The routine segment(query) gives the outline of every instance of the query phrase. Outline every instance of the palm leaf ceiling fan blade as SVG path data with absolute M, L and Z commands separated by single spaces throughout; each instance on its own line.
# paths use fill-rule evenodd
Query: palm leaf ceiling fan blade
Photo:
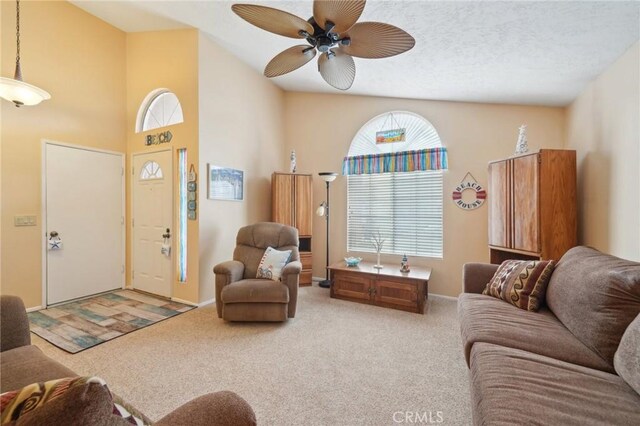
M 388 24 L 376 22 L 355 23 L 346 36 L 350 37 L 351 41 L 350 45 L 346 46 L 341 46 L 341 50 L 345 53 L 352 56 L 364 58 L 384 58 L 400 54 L 409 50 L 415 46 L 415 39 L 403 30 L 394 26 Z
M 321 75 L 326 82 L 337 89 L 346 90 L 351 87 L 355 78 L 355 64 L 353 58 L 340 50 L 342 49 L 336 49 L 331 53 L 322 54 L 318 60 L 318 69 Z
M 322 28 L 327 30 L 326 23 L 328 21 L 332 22 L 335 26 L 332 31 L 339 34 L 343 33 L 353 26 L 359 18 L 365 6 L 366 0 L 315 0 L 313 7 L 313 16 L 316 23 Z
M 286 74 L 299 68 L 307 63 L 314 58 L 316 54 L 316 50 L 308 45 L 298 45 L 287 49 L 277 55 L 269 62 L 265 68 L 264 73 L 265 76 L 270 78 Z
M 300 34 L 300 31 L 304 31 L 310 34 L 314 32 L 313 26 L 303 19 L 289 13 L 273 8 L 263 6 L 244 4 L 234 4 L 231 9 L 240 17 L 250 23 L 264 30 L 287 37 L 294 38 L 305 38 L 305 36 Z

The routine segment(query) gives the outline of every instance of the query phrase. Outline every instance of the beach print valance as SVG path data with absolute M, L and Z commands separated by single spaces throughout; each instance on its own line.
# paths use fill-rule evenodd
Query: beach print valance
M 440 147 L 420 150 L 364 155 L 345 157 L 343 163 L 343 175 L 351 175 L 372 174 L 394 172 L 405 172 L 429 170 L 444 170 L 448 169 L 448 157 L 446 148 Z

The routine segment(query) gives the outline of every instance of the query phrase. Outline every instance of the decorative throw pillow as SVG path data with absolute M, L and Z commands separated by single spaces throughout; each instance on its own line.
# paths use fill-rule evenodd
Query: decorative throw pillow
M 547 286 L 555 265 L 555 261 L 533 261 L 507 260 L 501 264 L 491 280 L 487 285 L 482 294 L 489 295 L 506 301 L 519 308 L 530 311 L 537 311 L 543 302 Z
M 113 401 L 113 397 L 104 381 L 98 377 L 71 377 L 26 385 L 23 389 L 6 392 L 0 395 L 0 424 L 10 424 L 21 418 L 31 417 L 31 420 L 50 417 L 52 413 L 40 412 L 51 407 L 57 406 L 60 400 L 68 407 L 67 412 L 73 417 L 77 417 L 79 413 L 73 414 L 72 411 L 82 410 L 82 405 L 95 403 L 100 404 L 109 404 L 103 407 L 107 413 L 122 418 L 124 422 L 142 426 L 150 423 L 147 417 L 138 418 L 120 404 Z M 101 395 L 106 396 L 98 401 L 91 399 L 87 402 L 82 400 L 87 394 L 90 385 L 97 385 L 103 390 Z M 101 412 L 97 406 L 87 409 L 85 414 L 90 417 Z M 73 395 L 74 401 L 64 401 L 67 395 Z
M 276 281 L 280 280 L 282 270 L 289 260 L 291 256 L 291 250 L 279 251 L 271 247 L 267 247 L 258 267 L 256 278 L 270 279 Z

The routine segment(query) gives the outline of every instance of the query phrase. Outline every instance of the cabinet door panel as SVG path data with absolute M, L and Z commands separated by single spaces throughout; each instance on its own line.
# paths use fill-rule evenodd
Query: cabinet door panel
M 312 176 L 306 175 L 297 175 L 295 178 L 295 220 L 300 236 L 311 236 L 312 234 L 313 207 L 312 196 Z
M 489 163 L 489 178 L 488 182 L 489 206 L 489 245 L 503 247 L 510 247 L 510 242 L 508 233 L 510 228 L 509 205 L 509 165 L 508 161 Z
M 369 290 L 371 286 L 371 283 L 369 279 L 364 277 L 334 271 L 334 281 L 331 288 L 332 295 L 336 297 L 344 297 L 369 301 L 370 297 Z
M 272 220 L 275 222 L 291 226 L 295 226 L 295 220 L 294 211 L 292 207 L 294 202 L 294 176 L 285 174 L 274 174 L 272 178 Z
M 538 210 L 539 190 L 538 186 L 539 178 L 539 154 L 513 158 L 513 192 L 512 196 L 513 220 L 513 248 L 519 250 L 537 253 L 539 250 L 539 219 Z
M 376 286 L 375 299 L 376 303 L 381 303 L 416 308 L 418 299 L 418 292 L 417 285 L 414 283 L 410 284 L 386 280 L 379 279 Z

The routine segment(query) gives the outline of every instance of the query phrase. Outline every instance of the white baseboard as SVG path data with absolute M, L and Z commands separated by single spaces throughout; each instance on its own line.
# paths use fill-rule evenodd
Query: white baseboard
M 435 296 L 437 297 L 446 299 L 451 300 L 457 301 L 458 299 L 458 297 L 449 296 L 447 295 L 443 295 L 435 293 L 429 293 L 429 296 Z
M 38 311 L 44 308 L 41 307 L 43 306 L 36 306 L 34 307 L 26 308 L 26 312 L 31 312 Z
M 323 277 L 312 277 L 312 282 L 319 282 L 325 280 L 325 278 Z
M 196 307 L 200 307 L 208 305 L 214 303 L 215 299 L 210 299 L 200 303 L 196 303 L 178 298 L 172 297 L 171 300 L 177 302 Z

